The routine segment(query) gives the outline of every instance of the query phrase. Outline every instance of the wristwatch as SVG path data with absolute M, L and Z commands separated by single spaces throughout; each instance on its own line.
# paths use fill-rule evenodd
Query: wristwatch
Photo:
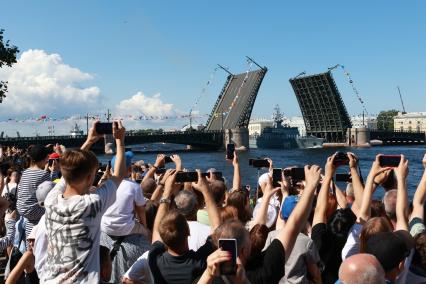
M 159 202 L 160 204 L 165 203 L 170 204 L 171 202 L 172 201 L 168 198 L 161 198 Z

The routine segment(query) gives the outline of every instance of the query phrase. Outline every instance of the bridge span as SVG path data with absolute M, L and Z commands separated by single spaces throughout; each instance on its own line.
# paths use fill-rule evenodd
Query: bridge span
M 142 133 L 126 133 L 125 141 L 126 145 L 134 145 L 139 144 L 159 142 L 180 144 L 189 145 L 196 149 L 216 150 L 222 148 L 224 144 L 224 136 L 223 131 L 188 131 L 184 132 L 151 132 L 140 134 Z M 30 145 L 39 144 L 45 145 L 58 143 L 70 148 L 80 147 L 86 139 L 87 135 L 79 135 L 77 136 L 48 136 L 26 137 L 0 138 L 0 145 L 7 146 L 15 146 L 21 148 L 25 148 Z M 103 151 L 104 147 L 103 139 L 94 145 L 93 149 L 97 151 Z

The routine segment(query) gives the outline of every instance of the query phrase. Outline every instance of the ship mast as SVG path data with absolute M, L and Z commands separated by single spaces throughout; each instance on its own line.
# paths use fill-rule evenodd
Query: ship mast
M 278 127 L 282 126 L 283 118 L 283 114 L 281 113 L 279 105 L 277 104 L 274 108 L 273 119 L 274 123 L 274 127 Z

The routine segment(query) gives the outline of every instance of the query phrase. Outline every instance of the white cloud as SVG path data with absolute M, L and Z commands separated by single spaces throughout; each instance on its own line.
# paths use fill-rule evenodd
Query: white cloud
M 173 104 L 164 103 L 160 98 L 160 94 L 156 94 L 151 97 L 147 96 L 142 92 L 138 92 L 130 98 L 123 100 L 118 104 L 117 109 L 117 113 L 120 115 L 135 115 L 142 116 L 140 115 L 148 116 L 161 117 L 173 115 L 180 113 L 173 106 Z
M 42 50 L 35 50 L 31 49 L 22 53 L 16 64 L 9 68 L 4 68 L 0 69 L 0 78 L 4 81 L 8 81 L 8 93 L 2 104 L 0 104 L 0 117 L 9 117 L 47 114 L 66 115 L 77 113 L 83 113 L 90 109 L 99 108 L 101 96 L 100 89 L 96 86 L 83 87 L 82 84 L 94 78 L 91 74 L 87 73 L 63 63 L 61 56 L 58 54 L 49 54 Z

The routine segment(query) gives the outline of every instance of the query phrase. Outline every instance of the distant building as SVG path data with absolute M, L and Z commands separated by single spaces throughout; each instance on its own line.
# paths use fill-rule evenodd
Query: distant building
M 404 113 L 399 112 L 397 116 L 394 117 L 394 130 L 397 131 L 422 132 L 426 132 L 426 112 L 413 112 L 402 114 Z
M 286 125 L 292 127 L 297 127 L 300 135 L 303 136 L 307 135 L 306 134 L 306 129 L 303 117 L 301 116 L 298 116 L 294 117 L 284 118 L 283 125 Z
M 260 135 L 265 127 L 272 127 L 273 125 L 273 121 L 270 119 L 265 119 L 267 118 L 263 119 L 255 119 L 251 120 L 248 126 L 249 136 L 256 136 Z
M 351 118 L 352 128 L 362 128 L 366 127 L 373 130 L 377 130 L 377 119 L 375 116 L 365 117 L 363 119 L 362 115 L 358 115 L 356 116 L 352 116 Z

